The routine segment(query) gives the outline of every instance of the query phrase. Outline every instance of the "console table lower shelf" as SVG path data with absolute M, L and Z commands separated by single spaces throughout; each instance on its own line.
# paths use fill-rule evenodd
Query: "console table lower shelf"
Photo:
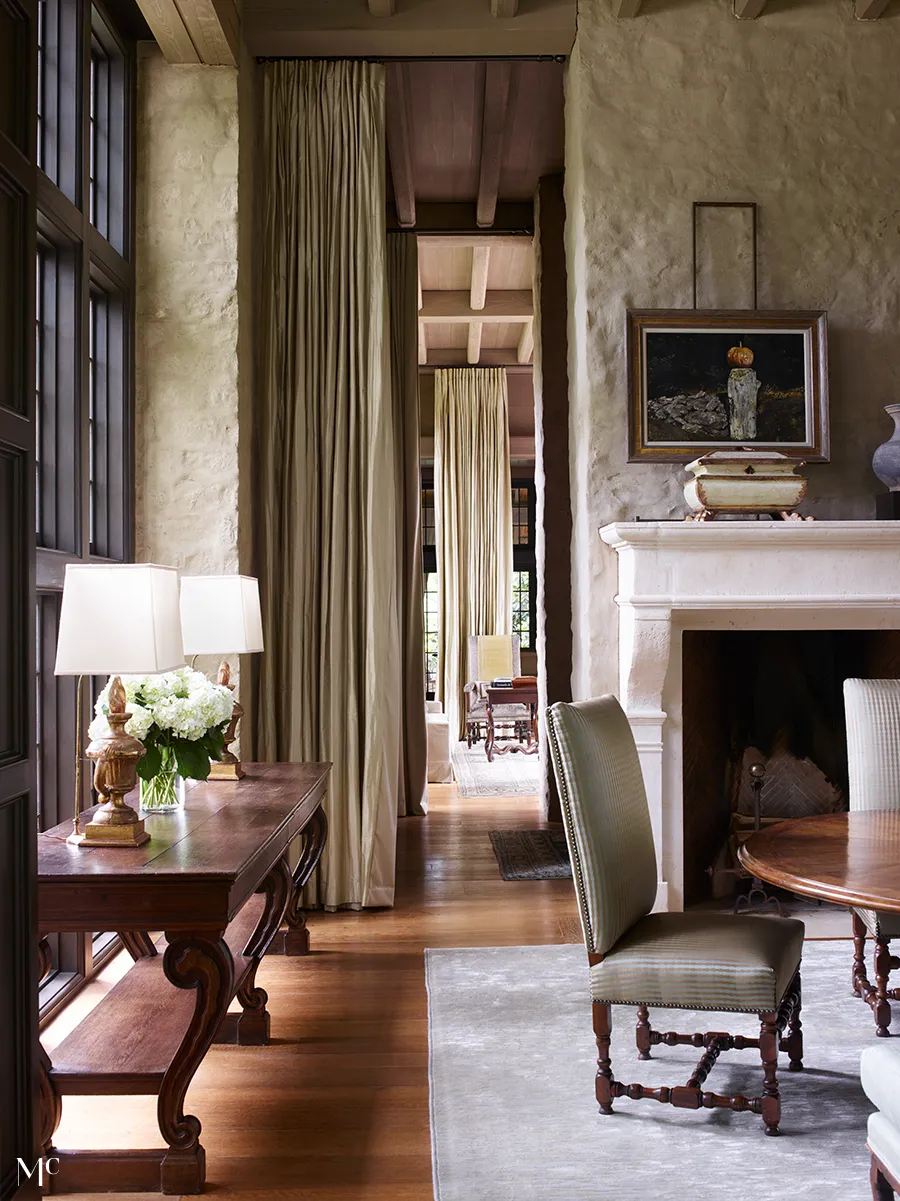
M 58 1172 L 51 1177 L 53 1192 L 160 1191 L 165 1194 L 197 1194 L 204 1190 L 206 1166 L 199 1119 L 184 1112 L 185 1093 L 212 1042 L 264 1047 L 269 1042 L 268 994 L 256 984 L 257 969 L 264 953 L 303 954 L 308 946 L 299 893 L 318 861 L 325 842 L 326 826 L 319 795 L 306 798 L 316 804 L 292 834 L 288 825 L 282 837 L 303 832 L 304 848 L 292 873 L 287 860 L 287 841 L 271 844 L 254 856 L 257 866 L 276 851 L 279 856 L 260 883 L 236 871 L 240 907 L 224 928 L 198 919 L 195 929 L 171 928 L 155 944 L 145 930 L 123 929 L 122 940 L 135 961 L 127 973 L 49 1056 L 41 1052 L 41 1142 L 44 1154 L 59 1158 Z M 63 1099 L 66 1095 L 105 1096 L 157 1095 L 158 1124 L 167 1147 L 142 1150 L 70 1150 L 53 1148 L 52 1139 L 61 1119 Z M 242 875 L 249 895 L 240 897 Z M 236 998 L 240 1010 L 227 1012 Z M 278 933 L 285 919 L 288 933 Z M 101 1106 L 96 1121 L 103 1122 Z

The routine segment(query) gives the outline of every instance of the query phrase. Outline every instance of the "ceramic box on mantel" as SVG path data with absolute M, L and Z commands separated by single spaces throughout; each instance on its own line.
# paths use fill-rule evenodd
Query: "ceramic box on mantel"
M 807 481 L 795 472 L 804 463 L 774 451 L 756 451 L 743 448 L 735 451 L 717 451 L 701 457 L 688 464 L 686 470 L 693 476 L 684 487 L 685 499 L 692 513 L 711 516 L 720 513 L 784 512 L 793 510 L 806 496 Z

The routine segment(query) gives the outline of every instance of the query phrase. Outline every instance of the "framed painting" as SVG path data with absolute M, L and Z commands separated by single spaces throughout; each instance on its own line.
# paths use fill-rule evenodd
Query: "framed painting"
M 827 325 L 825 312 L 661 310 L 628 310 L 626 336 L 629 406 L 629 461 L 686 461 L 713 450 L 744 447 L 777 451 L 811 463 L 829 460 Z

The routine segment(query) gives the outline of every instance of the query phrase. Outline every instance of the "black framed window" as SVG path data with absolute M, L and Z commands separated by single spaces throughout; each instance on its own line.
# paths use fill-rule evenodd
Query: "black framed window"
M 435 700 L 437 687 L 439 622 L 438 617 L 438 586 L 435 531 L 435 509 L 433 475 L 432 471 L 423 471 L 421 502 L 424 583 L 424 622 L 426 699 Z
M 519 635 L 521 650 L 532 651 L 536 647 L 536 597 L 537 587 L 535 533 L 535 489 L 533 479 L 515 479 L 511 481 L 512 499 L 513 571 L 512 606 L 512 632 Z
M 39 0 L 37 249 L 35 349 L 37 360 L 35 393 L 37 430 L 36 519 L 36 724 L 39 828 L 47 829 L 74 816 L 75 756 L 82 753 L 86 733 L 76 728 L 77 680 L 53 675 L 62 585 L 67 563 L 93 561 L 127 561 L 132 555 L 133 489 L 132 409 L 133 405 L 133 136 L 135 44 L 120 32 L 102 4 L 81 0 Z M 61 935 L 51 938 L 52 969 L 41 990 L 42 1016 L 49 1016 L 115 948 L 117 940 L 101 932 L 94 935 Z M 84 714 L 89 714 L 98 683 L 83 681 Z M 89 770 L 82 771 L 82 806 L 91 803 Z

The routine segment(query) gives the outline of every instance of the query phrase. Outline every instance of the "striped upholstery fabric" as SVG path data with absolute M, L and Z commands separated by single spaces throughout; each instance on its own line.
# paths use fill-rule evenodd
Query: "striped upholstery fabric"
M 553 766 L 563 807 L 567 839 L 580 906 L 585 941 L 589 951 L 602 954 L 653 907 L 656 895 L 657 869 L 653 837 L 639 760 L 628 720 L 614 696 L 572 704 L 556 703 L 546 711 Z
M 900 680 L 880 680 L 846 679 L 844 687 L 851 810 L 900 808 Z M 887 940 L 900 937 L 900 915 L 866 910 L 857 910 L 874 938 Z
M 615 697 L 608 696 L 586 702 L 551 705 L 546 715 L 553 766 L 562 803 L 564 821 L 587 949 L 604 959 L 591 967 L 592 997 L 596 1001 L 721 1010 L 761 1012 L 775 1009 L 799 967 L 804 924 L 797 920 L 712 914 L 650 913 L 656 895 L 657 869 L 651 825 L 639 760 L 628 720 Z
M 803 922 L 791 919 L 777 920 L 770 917 L 698 913 L 655 913 L 640 920 L 591 971 L 593 1000 L 697 1009 L 758 1012 L 776 1009 L 799 967 L 804 931 Z

